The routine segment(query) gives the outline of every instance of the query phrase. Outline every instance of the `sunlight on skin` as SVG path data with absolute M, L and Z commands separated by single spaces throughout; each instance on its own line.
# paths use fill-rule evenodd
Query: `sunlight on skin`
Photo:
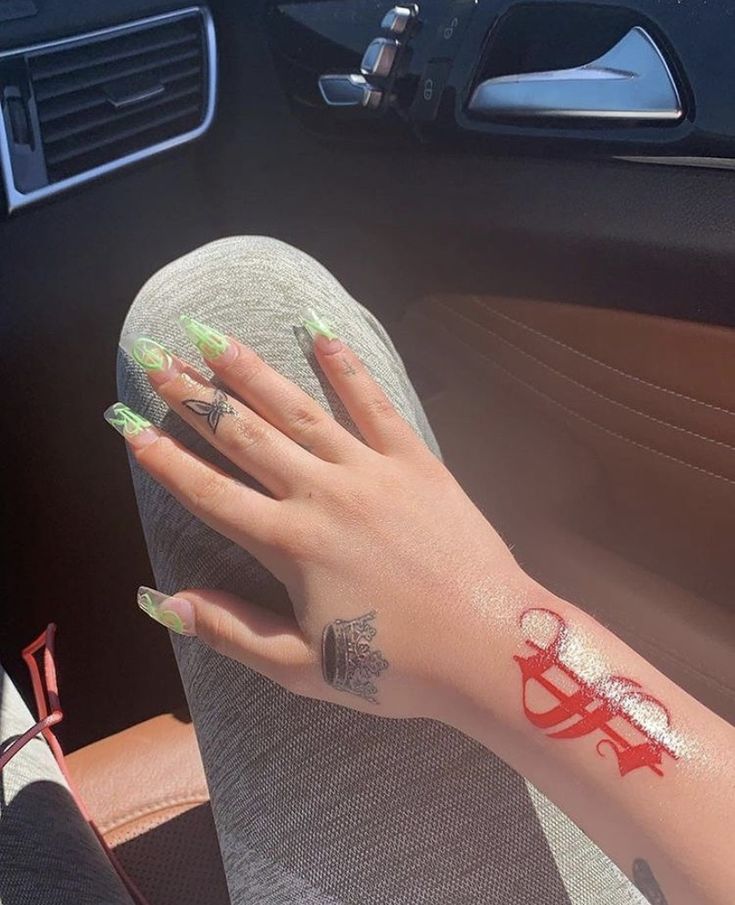
M 189 316 L 181 326 L 231 397 L 149 337 L 126 340 L 126 348 L 170 408 L 271 493 L 261 493 L 209 465 L 119 402 L 105 416 L 130 444 L 139 463 L 199 519 L 254 554 L 288 589 L 295 613 L 287 618 L 217 591 L 180 591 L 172 598 L 142 587 L 141 609 L 166 626 L 191 635 L 301 694 L 392 717 L 431 717 L 463 731 L 500 755 L 571 816 L 627 874 L 671 905 L 728 905 L 735 880 L 725 826 L 735 810 L 732 755 L 735 732 L 584 612 L 539 585 L 521 570 L 501 538 L 399 414 L 359 359 L 317 312 L 309 312 L 302 326 L 312 338 L 316 359 L 364 439 L 355 438 L 297 386 L 283 379 L 245 345 Z M 696 821 L 696 838 L 683 829 Z

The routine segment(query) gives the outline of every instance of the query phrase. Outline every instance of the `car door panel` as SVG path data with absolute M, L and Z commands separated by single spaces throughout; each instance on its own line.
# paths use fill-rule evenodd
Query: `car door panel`
M 733 375 L 733 334 L 731 330 L 675 320 L 581 306 L 473 295 L 431 298 L 412 306 L 399 328 L 399 346 L 418 375 L 430 369 L 434 385 L 425 403 L 450 465 L 511 544 L 517 556 L 538 578 L 585 606 L 726 718 L 735 718 L 735 673 L 730 655 L 735 625 L 729 602 L 733 594 L 731 544 L 735 478 L 733 411 L 727 407 Z

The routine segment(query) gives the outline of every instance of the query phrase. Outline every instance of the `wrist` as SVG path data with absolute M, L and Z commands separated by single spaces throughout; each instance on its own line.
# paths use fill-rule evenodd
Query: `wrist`
M 449 657 L 440 657 L 436 663 L 437 680 L 444 692 L 439 698 L 447 702 L 438 718 L 448 724 L 469 734 L 468 726 L 474 724 L 480 713 L 483 724 L 514 730 L 522 726 L 519 710 L 520 671 L 515 658 L 523 646 L 521 623 L 524 613 L 534 609 L 561 605 L 570 607 L 525 573 L 514 561 L 487 564 L 483 576 L 474 582 L 461 596 L 461 600 L 450 608 L 451 626 L 447 626 L 446 635 L 452 642 L 446 646 Z

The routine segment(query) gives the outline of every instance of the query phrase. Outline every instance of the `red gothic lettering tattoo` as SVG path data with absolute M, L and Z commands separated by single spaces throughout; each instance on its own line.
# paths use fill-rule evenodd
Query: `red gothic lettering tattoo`
M 679 737 L 672 731 L 669 710 L 633 680 L 609 674 L 602 661 L 573 634 L 562 616 L 550 610 L 541 608 L 525 610 L 520 619 L 526 645 L 531 651 L 527 656 L 515 655 L 514 659 L 520 667 L 523 684 L 523 708 L 528 721 L 555 739 L 576 739 L 593 734 L 603 734 L 594 747 L 600 756 L 611 750 L 616 758 L 621 777 L 641 767 L 663 777 L 663 755 L 678 760 Z

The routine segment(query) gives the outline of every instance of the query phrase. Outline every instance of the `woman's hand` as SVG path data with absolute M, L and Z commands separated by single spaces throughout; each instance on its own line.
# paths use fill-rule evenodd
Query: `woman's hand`
M 363 437 L 362 442 L 335 421 L 318 403 L 266 364 L 252 349 L 189 318 L 183 325 L 214 373 L 232 393 L 227 396 L 191 367 L 148 338 L 138 338 L 128 351 L 147 372 L 152 385 L 169 406 L 230 460 L 257 480 L 272 496 L 251 489 L 217 469 L 119 403 L 105 415 L 126 437 L 139 464 L 201 520 L 249 551 L 288 588 L 294 616 L 285 617 L 225 593 L 208 590 L 183 590 L 171 599 L 143 587 L 138 598 L 143 610 L 181 633 L 194 634 L 221 653 L 242 662 L 294 692 L 366 710 L 392 716 L 445 716 L 455 690 L 454 677 L 463 658 L 472 612 L 493 581 L 502 586 L 527 582 L 501 539 L 398 412 L 353 352 L 318 319 L 310 323 L 317 360 Z
M 229 397 L 153 341 L 140 338 L 131 350 L 164 400 L 227 457 L 258 480 L 271 496 L 246 487 L 208 464 L 124 406 L 116 405 L 105 416 L 126 436 L 139 463 L 196 516 L 255 555 L 289 589 L 294 615 L 285 617 L 220 592 L 185 590 L 171 599 L 141 588 L 140 606 L 174 630 L 197 635 L 215 649 L 250 666 L 297 693 L 391 716 L 430 716 L 457 727 L 497 753 L 560 806 L 653 898 L 675 905 L 723 905 L 732 901 L 731 835 L 721 829 L 732 823 L 734 729 L 676 686 L 589 616 L 524 576 L 500 538 L 396 411 L 353 353 L 316 321 L 315 356 L 365 439 L 363 443 L 337 424 L 321 407 L 242 345 L 188 319 L 186 326 L 213 371 L 233 393 Z
M 251 552 L 288 587 L 294 614 L 285 617 L 220 592 L 184 590 L 171 599 L 141 588 L 140 605 L 161 622 L 204 641 L 298 693 L 390 716 L 429 716 L 454 726 L 493 750 L 566 811 L 647 892 L 674 905 L 723 905 L 732 901 L 732 858 L 728 858 L 733 810 L 733 730 L 574 605 L 552 595 L 522 573 L 503 542 L 375 384 L 355 355 L 317 322 L 316 357 L 365 440 L 357 440 L 302 391 L 267 366 L 251 349 L 188 320 L 187 328 L 213 371 L 233 393 L 227 396 L 151 340 L 139 339 L 131 350 L 169 406 L 272 494 L 267 496 L 218 471 L 122 405 L 114 406 L 106 416 L 127 438 L 139 463 L 198 517 Z

